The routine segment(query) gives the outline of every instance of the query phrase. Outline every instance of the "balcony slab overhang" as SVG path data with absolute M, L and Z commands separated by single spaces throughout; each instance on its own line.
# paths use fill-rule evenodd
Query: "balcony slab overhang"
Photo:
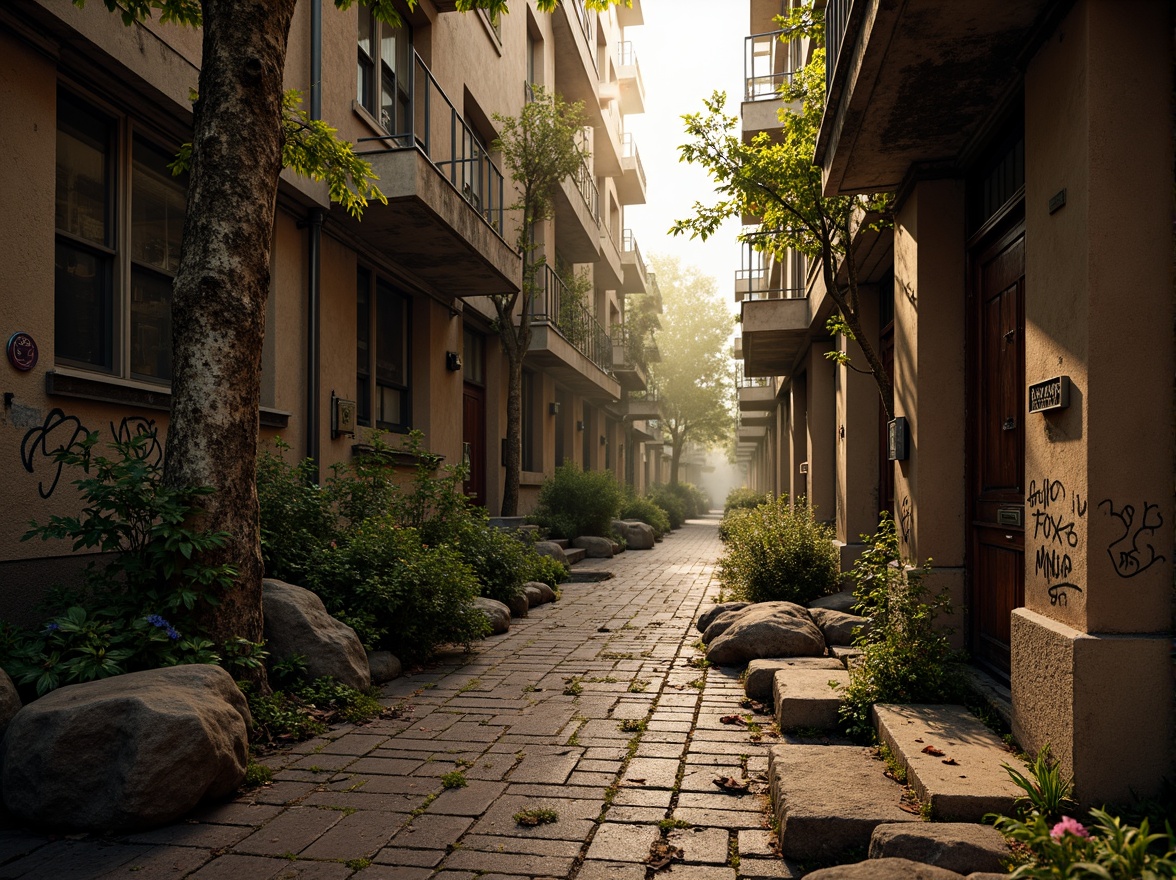
M 659 400 L 637 399 L 630 398 L 622 401 L 612 407 L 619 417 L 632 419 L 636 421 L 657 420 L 662 418 Z
M 621 111 L 626 114 L 643 114 L 645 110 L 645 90 L 639 66 L 635 62 L 631 64 L 619 63 L 616 70 Z
M 742 423 L 748 425 L 769 425 L 775 416 L 775 410 L 752 410 L 748 411 L 741 411 L 740 418 Z
M 647 274 L 637 254 L 633 251 L 621 251 L 621 262 L 623 269 L 623 278 L 621 289 L 622 294 L 644 294 L 648 292 Z
M 761 411 L 770 411 L 776 408 L 777 402 L 775 389 L 772 384 L 758 386 L 743 386 L 738 389 L 738 403 L 740 412 Z
M 749 144 L 759 134 L 766 133 L 772 141 L 778 143 L 782 136 L 782 128 L 778 114 L 783 111 L 799 114 L 803 109 L 800 101 L 787 101 L 781 98 L 765 98 L 759 100 L 742 102 L 740 108 L 741 130 L 743 142 Z
M 594 269 L 594 277 L 600 287 L 607 290 L 618 290 L 623 286 L 624 278 L 624 269 L 621 252 L 602 224 L 599 235 L 599 256 Z
M 643 25 L 644 23 L 641 5 L 641 0 L 631 0 L 631 4 L 626 6 L 623 2 L 615 6 L 618 24 L 624 28 Z
M 614 345 L 613 354 L 613 373 L 622 388 L 629 391 L 645 391 L 648 386 L 648 376 L 646 370 L 639 364 L 626 362 L 624 349 Z
M 751 377 L 789 375 L 795 360 L 806 343 L 811 322 L 810 305 L 808 298 L 744 301 L 741 306 L 742 322 L 742 346 L 744 375 Z
M 566 177 L 557 188 L 553 197 L 556 235 L 556 246 L 560 254 L 573 263 L 594 263 L 599 258 L 601 245 L 601 229 L 596 219 L 572 177 Z
M 738 429 L 737 436 L 739 441 L 757 441 L 761 438 L 765 437 L 767 432 L 767 426 L 759 425 L 752 426 L 742 425 Z
M 569 390 L 592 400 L 615 400 L 621 397 L 621 387 L 616 378 L 605 372 L 577 349 L 551 324 L 544 322 L 532 324 L 532 336 L 526 359 L 528 366 L 540 368 Z
M 645 175 L 639 159 L 632 155 L 623 155 L 621 159 L 621 174 L 619 178 L 615 178 L 618 199 L 622 205 L 646 204 L 647 198 L 647 191 Z
M 1020 57 L 1038 25 L 1056 4 L 1055 0 L 975 0 L 966 4 L 943 3 L 939 0 L 908 0 L 902 3 L 855 0 L 838 57 L 816 146 L 815 162 L 822 166 L 826 195 L 887 191 L 897 189 L 912 166 L 957 166 L 962 152 L 1021 75 Z
M 389 204 L 370 203 L 359 221 L 340 211 L 335 214 L 353 235 L 415 276 L 441 300 L 511 292 L 521 287 L 521 257 L 417 148 L 364 154 L 379 178 L 379 185 Z

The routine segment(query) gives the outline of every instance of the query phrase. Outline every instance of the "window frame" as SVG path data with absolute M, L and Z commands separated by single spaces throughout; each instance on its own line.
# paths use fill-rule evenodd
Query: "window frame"
M 413 353 L 412 326 L 413 298 L 407 291 L 371 267 L 362 264 L 357 267 L 356 298 L 356 422 L 359 426 L 394 433 L 408 433 L 411 429 L 413 396 L 412 391 L 412 367 Z M 385 294 L 401 306 L 401 354 L 403 383 L 381 378 L 379 370 L 380 344 L 380 314 L 381 294 Z M 394 421 L 382 417 L 380 389 L 395 391 L 400 395 L 400 411 Z M 367 312 L 366 325 L 367 337 L 363 337 L 364 328 L 361 318 L 361 303 L 365 298 Z
M 369 7 L 360 7 L 357 28 L 357 71 L 356 106 L 362 109 L 380 129 L 390 136 L 406 137 L 413 133 L 413 78 L 415 62 L 415 45 L 412 25 L 406 21 L 397 29 L 375 18 Z M 384 43 L 389 31 L 401 31 L 407 38 L 407 52 L 404 58 L 385 59 Z M 398 118 L 386 121 L 384 111 L 388 77 L 392 81 L 391 89 L 396 92 L 394 100 Z M 367 22 L 370 51 L 363 48 L 363 26 Z M 398 70 L 401 59 L 408 66 L 406 71 Z

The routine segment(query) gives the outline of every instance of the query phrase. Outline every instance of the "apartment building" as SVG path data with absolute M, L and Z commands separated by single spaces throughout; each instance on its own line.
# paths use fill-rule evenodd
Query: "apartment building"
M 648 371 L 660 298 L 624 219 L 626 207 L 645 202 L 645 170 L 623 118 L 644 111 L 644 86 L 630 30 L 642 24 L 641 0 L 597 14 L 570 0 L 548 14 L 523 1 L 499 18 L 454 11 L 454 4 L 421 0 L 399 29 L 377 22 L 360 3 L 345 12 L 301 0 L 292 27 L 285 82 L 371 162 L 389 204 L 370 204 L 359 222 L 328 201 L 326 186 L 283 173 L 274 230 L 260 418 L 263 442 L 281 434 L 296 456 L 314 457 L 323 473 L 378 435 L 394 445 L 403 431 L 421 430 L 428 451 L 471 467 L 466 494 L 497 514 L 503 487 L 502 447 L 506 432 L 506 369 L 488 296 L 520 288 L 514 190 L 493 148 L 500 117 L 517 116 L 537 85 L 584 104 L 589 159 L 558 192 L 555 215 L 535 236 L 546 263 L 530 313 L 535 326 L 524 385 L 523 509 L 533 505 L 542 479 L 564 461 L 611 471 L 640 487 L 661 478 L 661 447 Z M 150 425 L 166 435 L 170 369 L 170 280 L 177 269 L 186 185 L 166 167 L 188 135 L 202 43 L 199 32 L 151 21 L 128 27 L 96 1 L 80 9 L 63 0 L 17 0 L 0 8 L 0 146 L 6 158 L 0 195 L 5 217 L 0 256 L 6 270 L 0 302 L 0 331 L 10 344 L 0 412 L 0 573 L 0 620 L 21 615 L 32 597 L 77 562 L 50 544 L 19 542 L 29 521 L 72 510 L 76 496 L 50 456 L 88 431 L 125 438 Z
M 835 517 L 839 538 L 849 546 L 878 507 L 894 511 L 905 552 L 915 561 L 929 560 L 963 612 L 956 624 L 975 664 L 1009 683 L 1014 734 L 1030 753 L 1049 743 L 1084 803 L 1120 802 L 1156 793 L 1173 769 L 1173 479 L 1173 9 L 1163 0 L 1030 0 L 1007 2 L 878 4 L 857 0 L 831 0 L 827 7 L 827 103 L 816 151 L 827 194 L 895 192 L 893 230 L 859 234 L 853 245 L 873 297 L 871 323 L 893 374 L 895 421 L 882 432 L 876 394 L 862 378 L 820 357 L 834 342 L 823 331 L 827 297 L 818 280 L 810 277 L 803 296 L 743 305 L 743 369 L 742 408 L 773 407 L 776 430 L 743 447 L 764 487 L 806 492 Z M 744 104 L 744 125 L 758 124 Z

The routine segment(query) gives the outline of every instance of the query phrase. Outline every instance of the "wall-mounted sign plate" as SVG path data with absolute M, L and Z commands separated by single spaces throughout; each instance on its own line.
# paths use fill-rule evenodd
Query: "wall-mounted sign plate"
M 1069 407 L 1070 387 L 1070 379 L 1066 376 L 1059 376 L 1029 385 L 1028 390 L 1028 409 L 1030 413 L 1036 413 L 1062 409 Z
M 333 408 L 332 413 L 332 437 L 347 436 L 355 437 L 356 428 L 356 402 L 336 397 L 332 397 Z
M 23 372 L 33 369 L 37 364 L 39 353 L 36 341 L 26 332 L 17 332 L 12 334 L 7 342 L 6 351 L 7 357 L 11 365 L 16 369 Z
M 887 423 L 887 443 L 888 461 L 904 461 L 908 459 L 909 453 L 909 429 L 907 419 L 903 417 L 897 417 Z

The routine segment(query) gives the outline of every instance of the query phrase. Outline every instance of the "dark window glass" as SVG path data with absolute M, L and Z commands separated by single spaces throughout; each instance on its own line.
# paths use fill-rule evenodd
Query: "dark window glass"
M 71 362 L 107 370 L 113 369 L 113 332 L 112 259 L 109 255 L 97 253 L 59 238 L 55 251 L 55 309 L 54 326 L 55 358 L 61 362 Z
M 357 99 L 361 105 L 374 115 L 376 111 L 375 66 L 375 48 L 374 31 L 378 26 L 367 9 L 361 7 L 359 11 L 357 91 Z
M 409 423 L 408 356 L 409 300 L 385 282 L 378 281 L 376 289 L 376 418 L 380 427 L 392 429 L 408 429 Z
M 485 338 L 467 328 L 464 332 L 463 372 L 465 381 L 480 385 L 485 385 Z
M 359 268 L 357 275 L 357 386 L 356 394 L 357 408 L 357 423 L 362 426 L 371 427 L 371 388 L 370 379 L 371 365 L 370 330 L 371 318 L 370 314 L 371 304 L 370 292 L 371 274 L 367 269 Z

